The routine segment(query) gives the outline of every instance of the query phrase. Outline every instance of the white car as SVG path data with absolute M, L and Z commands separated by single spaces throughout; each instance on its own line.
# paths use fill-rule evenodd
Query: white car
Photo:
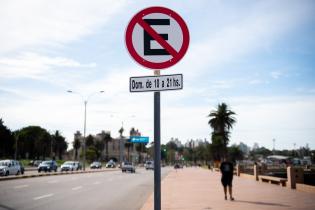
M 149 169 L 154 170 L 154 162 L 152 161 L 146 161 L 145 165 L 144 165 L 146 170 L 151 170 Z
M 101 169 L 102 167 L 102 163 L 97 161 L 94 161 L 91 165 L 90 163 L 90 168 L 93 169 Z
M 115 168 L 116 166 L 115 162 L 111 160 L 106 164 L 106 166 L 104 167 L 109 168 Z
M 80 166 L 78 162 L 71 161 L 67 161 L 61 165 L 61 171 L 70 171 L 79 170 L 80 168 Z
M 130 171 L 131 173 L 135 173 L 136 172 L 135 165 L 134 167 L 133 163 L 129 162 L 123 162 L 122 164 L 122 168 L 121 168 L 123 173 L 124 172 Z
M 21 172 L 21 168 L 19 162 L 15 160 L 1 160 L 0 163 L 0 176 L 17 175 L 19 175 Z

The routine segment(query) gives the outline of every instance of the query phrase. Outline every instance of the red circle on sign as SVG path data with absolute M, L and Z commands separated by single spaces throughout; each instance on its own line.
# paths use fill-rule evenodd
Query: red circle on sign
M 185 54 L 188 48 L 189 44 L 189 33 L 188 28 L 186 24 L 182 18 L 175 12 L 167 8 L 161 7 L 150 7 L 145 9 L 144 9 L 139 12 L 132 18 L 127 27 L 125 36 L 125 40 L 127 48 L 132 57 L 140 64 L 145 67 L 152 69 L 162 69 L 170 67 L 174 65 L 181 60 L 181 59 Z M 153 13 L 161 13 L 167 15 L 171 17 L 178 23 L 180 27 L 182 32 L 183 38 L 182 46 L 178 52 L 169 44 L 154 31 L 142 18 L 147 15 Z M 138 54 L 133 45 L 132 38 L 132 34 L 137 23 L 147 32 L 164 48 L 168 51 L 172 58 L 166 61 L 162 62 L 154 62 L 146 60 Z

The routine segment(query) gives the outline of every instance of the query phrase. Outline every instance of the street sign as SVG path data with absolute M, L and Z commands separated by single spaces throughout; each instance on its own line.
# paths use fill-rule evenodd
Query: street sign
M 173 75 L 152 76 L 136 77 L 130 77 L 130 92 L 140 92 L 157 91 L 176 90 L 183 89 L 183 75 L 181 74 L 175 74 Z
M 149 137 L 139 136 L 134 136 L 130 137 L 130 142 L 133 143 L 148 143 L 149 141 Z
M 166 75 L 160 76 L 160 70 L 173 66 L 181 60 L 187 51 L 189 44 L 189 33 L 187 25 L 181 17 L 175 12 L 167 8 L 161 7 L 150 7 L 140 11 L 132 18 L 127 27 L 125 35 L 125 40 L 126 46 L 130 54 L 136 62 L 143 66 L 154 70 L 155 76 L 143 77 L 130 77 L 130 92 L 137 92 L 154 91 L 154 169 L 154 210 L 161 210 L 161 171 L 160 164 L 161 158 L 160 143 L 161 139 L 160 98 L 160 91 L 167 90 L 175 90 L 183 88 L 183 77 L 181 74 L 175 75 Z
M 126 46 L 130 54 L 134 59 L 137 62 L 143 66 L 154 70 L 167 68 L 174 65 L 181 60 L 181 59 L 185 54 L 189 45 L 189 33 L 187 25 L 181 17 L 175 11 L 162 7 L 150 7 L 140 11 L 132 18 L 127 27 L 125 37 Z

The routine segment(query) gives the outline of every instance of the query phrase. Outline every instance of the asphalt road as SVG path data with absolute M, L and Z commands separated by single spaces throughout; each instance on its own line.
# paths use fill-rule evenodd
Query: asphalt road
M 41 177 L 24 179 L 19 179 L 0 182 L 0 210 L 9 210 L 28 209 L 37 210 L 54 209 L 85 210 L 89 209 L 94 210 L 100 209 L 105 210 L 139 210 L 150 194 L 153 190 L 153 171 L 147 171 L 143 169 L 137 169 L 136 174 L 126 173 L 119 171 L 110 171 L 97 173 L 79 174 Z M 162 178 L 166 175 L 170 168 L 162 168 Z

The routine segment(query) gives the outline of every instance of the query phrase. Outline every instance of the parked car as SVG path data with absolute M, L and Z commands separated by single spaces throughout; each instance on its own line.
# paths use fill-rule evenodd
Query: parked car
M 29 165 L 32 166 L 38 167 L 41 162 L 44 162 L 41 160 L 34 160 L 30 161 Z
M 13 160 L 1 160 L 0 163 L 0 175 L 2 176 L 15 175 L 19 175 L 21 172 L 21 168 L 18 162 L 19 161 Z
M 76 170 L 76 171 L 80 169 L 80 167 L 79 162 L 71 161 L 67 161 L 61 165 L 61 171 L 72 171 Z
M 135 167 L 132 163 L 128 162 L 123 162 L 122 165 L 121 170 L 122 168 L 122 172 L 125 172 L 130 171 L 131 173 L 135 173 L 136 171 Z
M 20 171 L 23 176 L 25 169 L 23 164 L 19 161 L 17 161 L 20 166 Z
M 78 170 L 82 170 L 82 166 L 81 162 L 77 161 L 73 162 L 77 165 Z
M 115 168 L 116 166 L 115 162 L 112 160 L 110 160 L 106 165 L 105 167 L 108 168 Z
M 146 170 L 151 170 L 149 169 L 154 170 L 154 162 L 152 161 L 146 161 L 145 165 L 144 165 Z
M 48 160 L 50 161 L 44 161 L 41 163 L 40 164 L 38 167 L 38 172 L 40 173 L 41 171 L 48 172 L 54 171 L 57 172 L 57 168 L 58 168 L 56 161 L 52 160 Z
M 91 165 L 90 163 L 90 168 L 93 169 L 101 169 L 102 167 L 102 163 L 97 161 L 94 161 Z

